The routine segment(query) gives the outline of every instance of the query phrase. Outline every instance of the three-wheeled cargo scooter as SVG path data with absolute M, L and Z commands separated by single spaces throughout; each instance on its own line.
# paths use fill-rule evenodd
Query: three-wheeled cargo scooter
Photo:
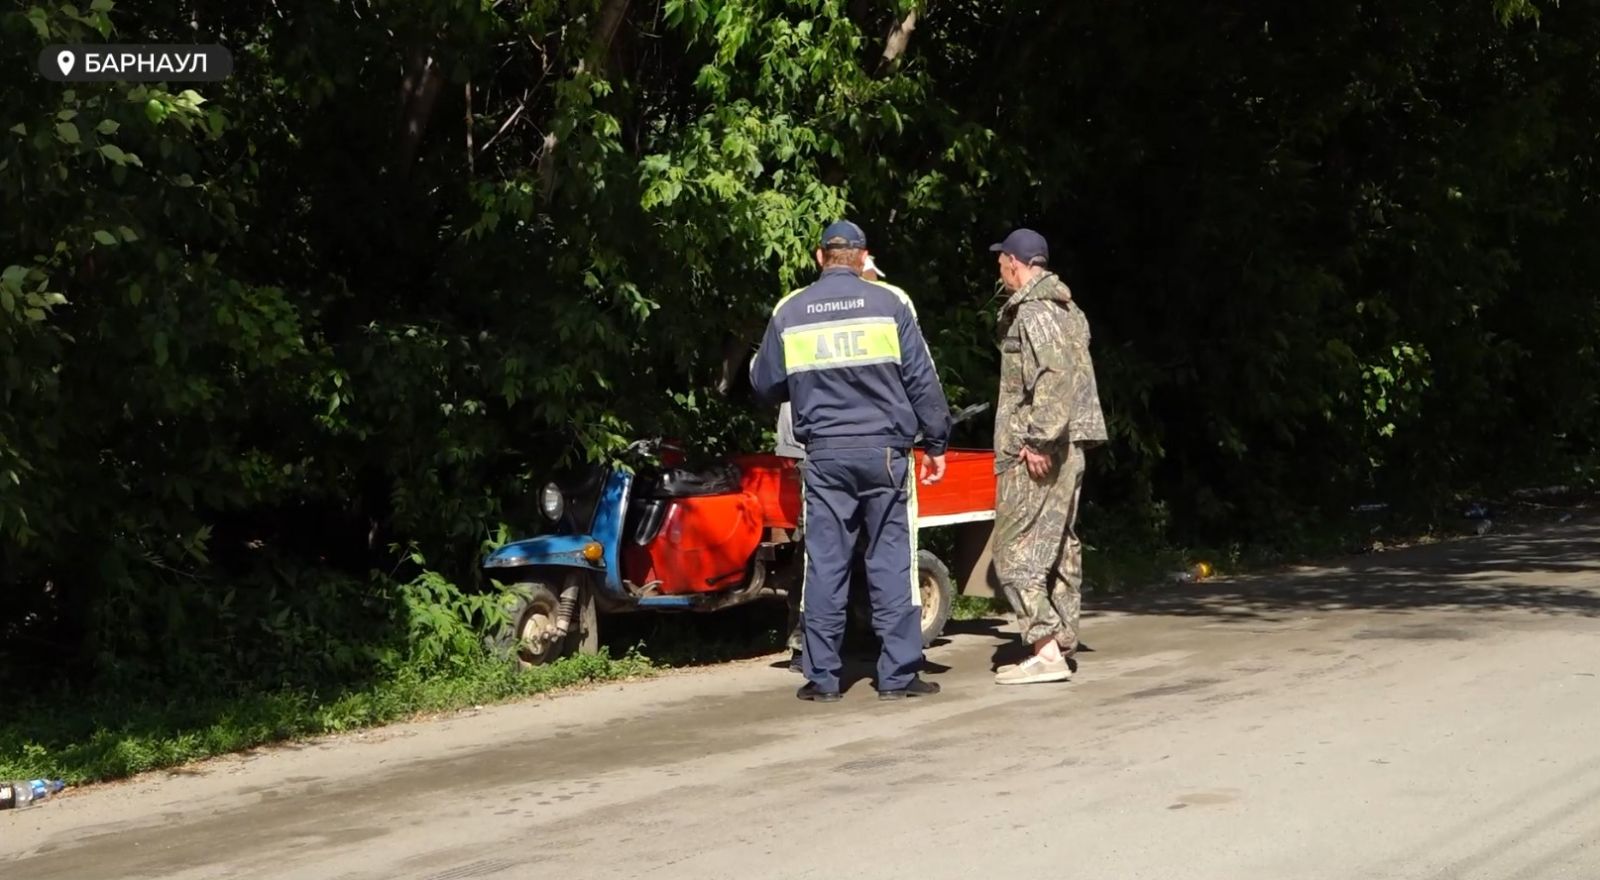
M 685 469 L 681 451 L 656 443 L 638 443 L 631 450 L 660 453 L 661 466 L 633 474 L 622 468 L 593 467 L 574 478 L 545 485 L 539 503 L 550 527 L 545 534 L 505 544 L 488 554 L 482 563 L 485 577 L 507 586 L 509 625 L 497 638 L 498 647 L 514 650 L 522 665 L 542 665 L 569 653 L 598 651 L 600 614 L 645 611 L 710 612 L 764 599 L 780 599 L 801 588 L 804 566 L 801 479 L 797 461 L 769 454 L 740 455 L 703 470 Z M 990 450 L 950 449 L 945 477 L 937 484 L 917 487 L 917 529 L 992 522 L 995 502 L 994 453 Z M 917 560 L 921 590 L 921 630 L 925 647 L 939 637 L 953 610 L 956 591 L 946 564 L 924 549 Z M 852 589 L 852 618 L 865 619 L 865 590 Z M 960 420 L 988 407 L 984 403 L 960 412 Z M 919 468 L 924 453 L 914 451 Z

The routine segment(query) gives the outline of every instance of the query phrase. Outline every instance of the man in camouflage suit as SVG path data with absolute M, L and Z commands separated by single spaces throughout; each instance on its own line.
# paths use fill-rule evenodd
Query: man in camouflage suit
M 1027 684 L 1071 679 L 1077 642 L 1082 585 L 1082 555 L 1076 525 L 1086 450 L 1107 440 L 1107 434 L 1089 350 L 1090 330 L 1067 285 L 1048 268 L 1048 247 L 1042 235 L 1020 228 L 990 250 L 997 253 L 1001 279 L 1011 295 L 1000 312 L 998 325 L 1002 362 L 995 440 L 997 483 L 995 558 L 999 581 L 1018 618 L 1024 643 L 1031 646 L 1034 654 L 1022 663 L 999 668 L 997 684 Z

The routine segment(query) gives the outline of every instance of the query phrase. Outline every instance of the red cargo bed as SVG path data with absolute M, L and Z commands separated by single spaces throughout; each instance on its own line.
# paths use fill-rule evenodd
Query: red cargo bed
M 946 474 L 940 482 L 931 486 L 918 485 L 918 526 L 922 528 L 994 519 L 996 484 L 994 451 L 953 449 L 946 454 Z M 917 459 L 920 473 L 922 453 L 918 450 Z
M 931 486 L 918 485 L 918 527 L 924 528 L 994 519 L 995 501 L 994 453 L 989 450 L 951 449 L 946 455 L 947 473 L 939 483 Z M 759 501 L 766 524 L 774 528 L 795 528 L 801 511 L 800 479 L 796 461 L 770 454 L 752 454 L 733 458 L 743 473 L 743 488 Z M 923 455 L 919 450 L 916 454 L 919 470 Z

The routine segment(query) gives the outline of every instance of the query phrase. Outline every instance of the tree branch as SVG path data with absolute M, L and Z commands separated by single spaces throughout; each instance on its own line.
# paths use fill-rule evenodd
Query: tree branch
M 470 79 L 465 85 L 464 90 L 465 106 L 466 150 L 469 172 L 469 177 L 475 176 L 475 161 L 473 137 L 474 116 L 473 111 L 473 88 Z
M 543 145 L 539 153 L 537 167 L 541 183 L 542 197 L 547 203 L 553 194 L 555 183 L 554 152 L 558 143 L 557 135 L 552 131 L 544 136 Z
M 903 54 L 907 48 L 911 34 L 915 30 L 918 19 L 918 12 L 914 9 L 907 14 L 904 20 L 896 24 L 891 30 L 886 40 L 885 47 L 880 64 L 880 68 L 894 64 Z
M 513 125 L 526 109 L 530 94 L 525 93 L 517 107 L 495 133 L 481 148 L 481 152 L 487 152 L 494 142 Z

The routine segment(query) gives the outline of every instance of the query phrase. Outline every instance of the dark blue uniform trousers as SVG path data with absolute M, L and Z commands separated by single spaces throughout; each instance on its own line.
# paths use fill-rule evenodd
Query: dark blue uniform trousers
M 864 537 L 866 574 L 871 598 L 873 626 L 883 645 L 876 669 L 878 690 L 904 689 L 918 673 L 923 657 L 920 628 L 920 596 L 915 571 L 916 540 L 913 525 L 916 486 L 909 452 L 880 448 L 808 450 L 804 475 L 806 568 L 802 602 L 804 625 L 803 671 L 807 679 L 826 692 L 838 692 L 851 570 L 858 537 Z

